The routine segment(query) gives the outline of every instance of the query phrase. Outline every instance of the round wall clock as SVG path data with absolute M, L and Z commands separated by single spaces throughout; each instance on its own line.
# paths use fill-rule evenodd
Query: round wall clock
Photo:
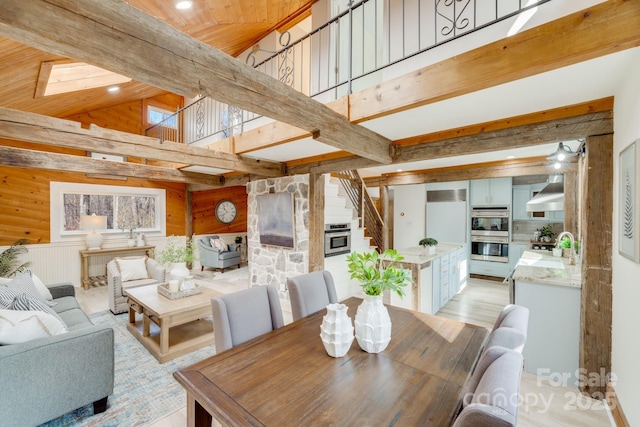
M 215 206 L 215 213 L 216 217 L 220 222 L 225 223 L 230 223 L 236 218 L 237 214 L 237 209 L 235 203 L 229 200 L 222 200 Z

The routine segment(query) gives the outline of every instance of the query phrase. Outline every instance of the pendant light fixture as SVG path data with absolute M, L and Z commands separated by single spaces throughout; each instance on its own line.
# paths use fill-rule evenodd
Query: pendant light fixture
M 563 144 L 563 142 L 559 142 L 558 149 L 553 153 L 546 158 L 553 162 L 553 167 L 556 169 L 560 169 L 562 165 L 562 162 L 566 161 L 569 158 L 577 156 L 579 152 L 574 152 L 568 147 Z

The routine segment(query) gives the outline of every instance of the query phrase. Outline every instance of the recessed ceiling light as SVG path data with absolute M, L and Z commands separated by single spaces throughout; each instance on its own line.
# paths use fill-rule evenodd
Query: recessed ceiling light
M 397 169 L 397 172 L 401 172 L 404 170 L 402 169 Z
M 189 0 L 183 0 L 176 3 L 176 9 L 183 10 L 191 8 L 193 4 L 193 1 Z
M 118 86 L 112 86 L 107 89 L 108 91 L 109 92 L 114 93 L 119 91 L 120 89 L 120 87 Z
M 507 156 L 507 159 L 513 159 L 516 157 L 514 155 L 511 155 Z

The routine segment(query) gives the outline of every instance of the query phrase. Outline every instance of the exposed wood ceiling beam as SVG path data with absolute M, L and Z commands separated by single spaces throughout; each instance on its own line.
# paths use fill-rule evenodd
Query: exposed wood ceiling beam
M 257 160 L 226 153 L 215 152 L 209 149 L 170 142 L 159 143 L 158 139 L 92 126 L 88 129 L 83 129 L 78 122 L 60 119 L 0 107 L 0 137 L 14 140 L 32 142 L 111 154 L 140 157 L 149 159 L 239 171 L 264 176 L 273 177 L 282 175 L 283 165 L 279 163 Z
M 437 182 L 443 182 L 480 179 L 496 177 L 507 177 L 537 175 L 549 175 L 552 171 L 545 157 L 530 158 L 507 161 L 501 161 L 423 170 L 409 173 L 397 173 L 384 175 L 379 177 L 366 178 L 362 179 L 368 187 L 383 185 L 393 186 L 397 185 L 418 184 Z M 575 162 L 564 166 L 558 170 L 553 169 L 553 173 L 568 173 L 575 172 L 577 168 Z
M 126 177 L 132 177 L 157 181 L 180 182 L 190 184 L 203 184 L 209 186 L 221 186 L 221 177 L 181 171 L 171 168 L 123 162 L 115 162 L 72 155 L 38 151 L 4 146 L 0 146 L 0 156 L 3 166 L 9 166 L 34 169 L 71 172 Z
M 511 127 L 492 131 L 433 141 L 428 137 L 430 142 L 398 148 L 399 154 L 393 164 L 473 154 L 477 154 L 503 150 L 577 139 L 592 135 L 607 134 L 613 132 L 613 111 L 602 111 L 577 116 Z M 370 160 L 352 156 L 339 159 L 308 163 L 288 167 L 289 175 L 308 173 L 329 173 L 342 170 L 357 169 L 375 166 Z
M 383 163 L 391 163 L 391 142 L 386 138 L 363 127 L 352 124 L 346 117 L 269 76 L 179 31 L 167 24 L 119 0 L 100 2 L 88 0 L 4 0 L 0 4 L 0 34 L 7 37 L 43 50 L 99 66 L 166 90 L 189 97 L 201 94 L 284 122 L 308 131 L 318 140 L 346 151 Z

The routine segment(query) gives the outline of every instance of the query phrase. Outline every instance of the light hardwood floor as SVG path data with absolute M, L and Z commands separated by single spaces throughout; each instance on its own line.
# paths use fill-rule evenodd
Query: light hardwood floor
M 544 379 L 528 373 L 523 372 L 520 390 L 520 403 L 518 417 L 518 426 L 527 427 L 550 426 L 589 426 L 598 427 L 615 425 L 603 403 L 581 395 L 577 388 L 552 385 Z M 438 312 L 437 315 L 455 320 L 481 325 L 490 329 L 502 308 L 508 303 L 508 289 L 502 282 L 471 278 L 466 287 Z M 77 290 L 79 302 L 88 313 L 108 309 L 106 302 L 106 287 L 88 289 L 89 291 Z M 172 427 L 186 424 L 186 408 L 183 408 L 150 425 L 153 427 Z M 214 277 L 211 283 L 216 283 Z M 283 311 L 287 308 L 285 303 Z

